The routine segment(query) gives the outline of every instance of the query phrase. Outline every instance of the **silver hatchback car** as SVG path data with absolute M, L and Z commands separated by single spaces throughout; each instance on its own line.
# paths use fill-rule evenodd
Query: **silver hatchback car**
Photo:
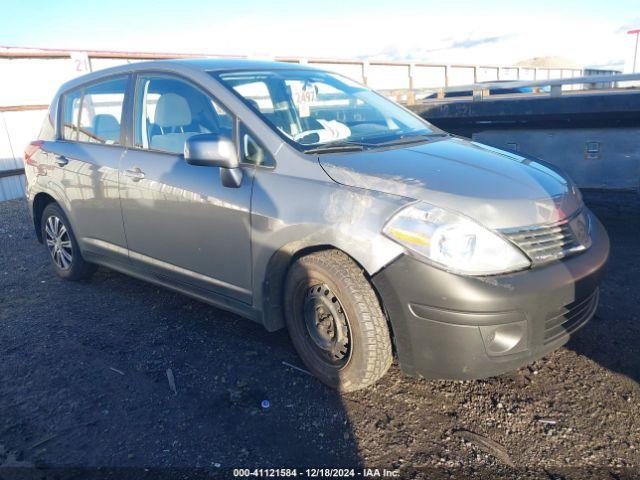
M 38 237 L 47 247 L 58 275 L 71 281 L 88 277 L 99 264 L 172 289 L 250 318 L 271 331 L 287 327 L 295 347 L 306 366 L 326 384 L 346 392 L 368 386 L 385 374 L 395 354 L 404 373 L 430 378 L 470 379 L 495 375 L 527 364 L 561 345 L 592 317 L 597 307 L 600 277 L 610 249 L 605 228 L 584 205 L 579 191 L 570 180 L 549 164 L 449 135 L 409 111 L 347 78 L 303 65 L 241 60 L 152 61 L 105 70 L 69 81 L 56 94 L 39 138 L 25 149 L 28 202 Z

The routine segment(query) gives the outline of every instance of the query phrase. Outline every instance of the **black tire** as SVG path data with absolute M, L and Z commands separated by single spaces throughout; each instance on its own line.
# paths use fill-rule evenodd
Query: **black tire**
M 51 203 L 45 207 L 41 219 L 41 229 L 43 242 L 47 248 L 51 262 L 58 276 L 67 280 L 75 281 L 89 278 L 96 271 L 97 266 L 84 260 L 69 221 L 63 210 L 56 203 Z M 60 235 L 57 234 L 60 232 L 65 232 Z M 58 236 L 60 240 L 56 242 Z
M 343 392 L 359 390 L 376 382 L 386 373 L 392 362 L 392 351 L 391 338 L 386 319 L 373 289 L 360 267 L 344 253 L 337 250 L 324 250 L 299 258 L 289 269 L 285 287 L 284 303 L 287 326 L 294 345 L 306 367 L 323 382 L 331 387 Z M 327 327 L 328 331 L 316 332 Z M 345 333 L 348 338 L 344 341 Z

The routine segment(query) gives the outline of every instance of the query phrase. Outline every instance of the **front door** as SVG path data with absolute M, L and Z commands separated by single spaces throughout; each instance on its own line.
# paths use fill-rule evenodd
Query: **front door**
M 131 261 L 160 279 L 206 295 L 211 292 L 251 304 L 250 201 L 253 177 L 251 169 L 245 169 L 240 188 L 231 188 L 221 185 L 220 168 L 196 166 L 186 163 L 182 154 L 185 142 L 190 136 L 201 133 L 215 133 L 233 138 L 234 118 L 205 92 L 186 80 L 173 76 L 156 74 L 137 77 L 134 115 L 134 147 L 127 150 L 121 160 L 119 186 L 125 232 Z

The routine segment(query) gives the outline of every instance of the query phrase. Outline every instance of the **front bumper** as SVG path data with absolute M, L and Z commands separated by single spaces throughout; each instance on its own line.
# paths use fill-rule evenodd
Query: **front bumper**
M 572 333 L 582 326 L 594 315 L 598 302 L 600 280 L 609 255 L 609 240 L 603 225 L 592 215 L 592 244 L 588 250 L 560 261 L 525 271 L 496 276 L 476 277 L 458 275 L 441 270 L 407 255 L 401 256 L 374 276 L 373 280 L 391 322 L 400 366 L 406 374 L 428 378 L 465 379 L 489 377 L 516 369 L 537 359 L 566 343 Z

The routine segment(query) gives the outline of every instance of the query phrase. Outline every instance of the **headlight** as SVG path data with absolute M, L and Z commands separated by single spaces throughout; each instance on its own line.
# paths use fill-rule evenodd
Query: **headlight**
M 475 222 L 461 215 L 423 203 L 417 203 L 404 208 L 393 216 L 383 229 L 384 234 L 410 250 L 420 255 L 441 268 L 463 274 L 472 275 L 489 275 L 520 270 L 530 266 L 530 261 L 518 248 L 497 234 Z

